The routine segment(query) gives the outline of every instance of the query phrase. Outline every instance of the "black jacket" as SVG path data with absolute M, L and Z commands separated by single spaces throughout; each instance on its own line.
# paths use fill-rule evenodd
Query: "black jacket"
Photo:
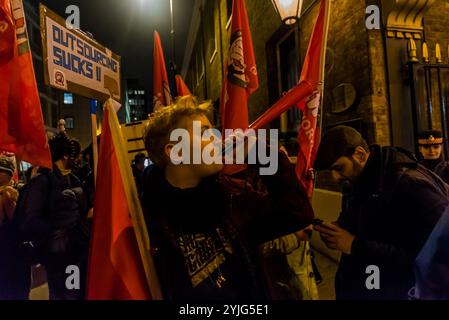
M 173 187 L 166 181 L 163 169 L 153 168 L 150 173 L 145 175 L 143 186 L 143 202 L 147 224 L 152 243 L 156 266 L 165 299 L 197 299 L 216 300 L 269 298 L 269 294 L 266 290 L 260 258 L 257 248 L 259 244 L 302 229 L 311 223 L 313 211 L 305 193 L 299 185 L 288 159 L 280 154 L 279 172 L 274 176 L 259 177 L 249 169 L 238 178 L 221 176 L 205 178 L 197 188 L 183 190 Z M 221 290 L 214 286 L 214 282 L 221 274 L 226 280 Z
M 87 237 L 87 231 L 83 224 L 83 220 L 87 211 L 87 200 L 81 187 L 81 183 L 75 175 L 71 174 L 64 177 L 56 166 L 51 173 L 48 169 L 42 169 L 39 174 L 35 177 L 21 191 L 16 210 L 16 222 L 23 241 L 32 241 L 35 245 L 39 245 L 50 251 L 57 250 L 64 250 L 63 247 L 75 232 L 80 236 Z
M 427 168 L 432 171 L 436 174 L 445 182 L 449 184 L 449 162 L 445 161 L 442 156 L 439 160 L 422 160 L 421 163 L 422 164 Z
M 449 187 L 431 171 L 420 165 L 412 154 L 397 148 L 372 146 L 370 157 L 362 175 L 344 199 L 343 210 L 337 223 L 356 237 L 353 243 L 351 255 L 343 254 L 336 277 L 336 289 L 337 299 L 406 299 L 408 290 L 414 285 L 413 270 L 414 260 L 449 202 Z M 368 290 L 366 284 L 367 279 L 371 273 L 367 273 L 367 266 L 376 265 L 380 271 L 380 290 Z

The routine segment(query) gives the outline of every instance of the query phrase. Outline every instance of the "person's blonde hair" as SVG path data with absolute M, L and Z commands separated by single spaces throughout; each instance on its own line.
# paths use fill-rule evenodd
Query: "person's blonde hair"
M 173 130 L 178 129 L 181 121 L 186 117 L 190 117 L 199 115 L 203 115 L 211 119 L 212 109 L 211 102 L 199 103 L 198 99 L 192 96 L 179 97 L 174 104 L 163 108 L 150 114 L 149 121 L 144 134 L 145 147 L 152 162 L 153 162 L 160 167 L 165 167 L 169 160 L 164 151 L 165 147 L 170 141 L 170 135 Z

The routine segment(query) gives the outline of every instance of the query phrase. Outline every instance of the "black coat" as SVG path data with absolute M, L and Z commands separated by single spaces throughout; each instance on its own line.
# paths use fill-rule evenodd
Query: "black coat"
M 442 178 L 443 180 L 444 181 L 449 184 L 449 162 L 445 161 L 443 161 L 436 167 L 434 172 Z
M 413 299 L 432 300 L 449 300 L 449 207 L 448 207 L 431 234 L 416 260 L 415 267 L 416 286 L 414 292 L 412 289 L 411 295 Z
M 62 232 L 70 232 L 75 226 L 79 224 L 83 217 L 83 213 L 87 212 L 87 200 L 81 187 L 81 183 L 75 175 L 71 174 L 63 176 L 59 170 L 55 167 L 52 172 L 46 169 L 41 170 L 39 174 L 31 180 L 29 184 L 25 186 L 21 193 L 16 211 L 18 225 L 21 233 L 26 241 L 46 242 L 51 241 Z
M 82 217 L 86 210 L 86 201 L 78 179 L 73 175 L 63 176 L 58 169 L 54 168 L 53 172 L 44 169 L 19 191 L 20 195 L 16 208 L 15 219 L 0 229 L 0 298 L 13 299 L 27 299 L 30 287 L 30 263 L 40 263 L 45 265 L 49 284 L 51 297 L 65 298 L 62 294 L 55 294 L 60 286 L 59 292 L 64 292 L 66 275 L 65 270 L 67 266 L 75 264 L 81 265 L 83 276 L 84 268 L 84 263 L 87 258 L 88 242 L 88 231 L 82 223 Z M 80 295 L 79 290 L 72 290 L 72 295 Z M 32 241 L 33 247 L 22 243 Z
M 275 176 L 259 177 L 247 171 L 239 179 L 222 176 L 204 179 L 197 188 L 184 190 L 174 188 L 166 181 L 163 170 L 155 168 L 148 174 L 144 175 L 143 200 L 147 224 L 152 242 L 156 266 L 165 299 L 198 299 L 217 300 L 266 298 L 270 295 L 266 291 L 261 262 L 258 255 L 257 246 L 262 243 L 302 229 L 309 225 L 313 218 L 313 211 L 305 193 L 296 179 L 293 169 L 285 156 L 281 153 L 279 172 Z M 213 271 L 211 280 L 218 276 L 214 263 L 219 256 L 220 269 L 227 281 L 222 289 L 214 288 L 203 272 Z M 200 241 L 198 235 L 204 235 L 205 241 L 214 245 L 197 245 Z M 201 279 L 193 286 L 195 276 Z M 187 255 L 185 251 L 191 251 L 192 255 Z M 208 233 L 214 234 L 208 239 Z M 226 283 L 234 283 L 227 287 Z M 221 257 L 226 257 L 224 263 Z M 221 230 L 216 234 L 217 229 Z
M 418 164 L 414 156 L 403 150 L 396 148 L 373 146 L 369 160 L 361 176 L 351 190 L 344 198 L 343 210 L 337 223 L 356 237 L 353 243 L 351 255 L 343 254 L 336 277 L 336 291 L 337 299 L 406 299 L 408 291 L 414 284 L 413 269 L 414 260 L 449 202 L 449 186 L 431 171 Z M 380 290 L 367 290 L 366 281 L 369 275 L 366 270 L 371 264 L 380 268 Z
M 84 289 L 89 239 L 89 230 L 83 221 L 88 209 L 86 196 L 81 187 L 81 183 L 75 175 L 71 174 L 63 176 L 58 168 L 54 167 L 52 173 L 45 169 L 32 179 L 20 196 L 16 210 L 16 223 L 23 242 L 33 241 L 34 249 L 29 249 L 29 258 L 44 265 L 46 269 L 49 288 L 50 300 L 82 299 L 84 295 Z M 66 269 L 70 264 L 79 266 L 82 286 L 80 290 L 68 290 L 65 283 L 67 278 Z

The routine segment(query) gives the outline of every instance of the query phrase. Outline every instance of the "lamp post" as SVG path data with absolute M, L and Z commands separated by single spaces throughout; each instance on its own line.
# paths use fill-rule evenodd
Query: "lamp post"
M 301 14 L 301 10 L 303 5 L 303 0 L 272 0 L 273 5 L 282 22 L 287 25 L 292 25 L 296 23 L 299 19 Z

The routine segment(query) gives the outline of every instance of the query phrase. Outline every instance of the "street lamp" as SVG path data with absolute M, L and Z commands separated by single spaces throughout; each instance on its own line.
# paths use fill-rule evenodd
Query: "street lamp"
M 292 25 L 296 23 L 299 19 L 301 14 L 301 10 L 303 5 L 303 0 L 272 0 L 274 7 L 282 22 L 287 25 Z

